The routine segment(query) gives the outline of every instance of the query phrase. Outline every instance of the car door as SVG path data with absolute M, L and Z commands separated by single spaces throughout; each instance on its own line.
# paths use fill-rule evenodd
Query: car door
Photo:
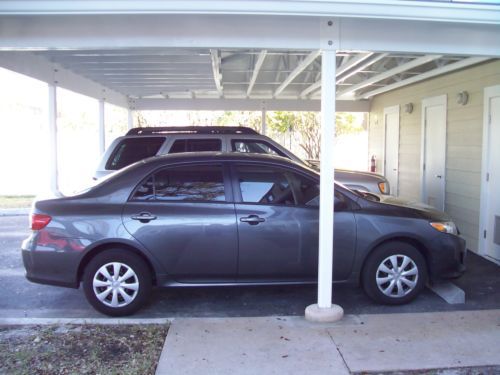
M 268 281 L 316 281 L 318 265 L 319 195 L 318 181 L 286 168 L 266 165 L 240 164 L 232 167 L 235 198 L 236 202 L 235 206 L 239 237 L 238 281 L 243 282 Z M 338 203 L 339 211 L 335 216 L 335 236 L 333 264 L 335 281 L 349 278 L 354 257 L 356 234 L 354 216 L 347 202 Z M 338 199 L 348 199 L 339 195 Z
M 123 222 L 128 232 L 140 242 L 159 259 L 169 275 L 179 282 L 231 282 L 235 280 L 237 271 L 237 228 L 231 190 L 224 181 L 225 169 L 222 164 L 199 164 L 164 168 L 157 171 L 140 183 L 125 206 L 123 212 Z

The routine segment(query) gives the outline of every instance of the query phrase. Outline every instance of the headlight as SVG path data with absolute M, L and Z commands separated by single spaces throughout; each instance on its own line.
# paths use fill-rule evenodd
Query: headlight
M 379 190 L 380 190 L 382 194 L 387 194 L 389 193 L 388 188 L 388 183 L 384 182 L 379 182 L 381 183 L 378 183 Z
M 441 232 L 446 233 L 457 235 L 458 231 L 456 225 L 452 222 L 431 222 L 430 225 L 435 229 Z

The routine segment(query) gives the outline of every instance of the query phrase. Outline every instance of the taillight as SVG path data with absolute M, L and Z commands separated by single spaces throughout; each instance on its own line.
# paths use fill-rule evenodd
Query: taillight
M 40 230 L 47 226 L 51 220 L 51 216 L 42 214 L 32 214 L 31 217 L 31 229 L 34 230 Z

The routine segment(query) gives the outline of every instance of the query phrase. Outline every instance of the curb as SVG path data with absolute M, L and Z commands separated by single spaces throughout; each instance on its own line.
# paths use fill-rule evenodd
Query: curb
M 11 209 L 0 209 L 0 217 L 11 216 L 25 216 L 29 215 L 31 209 L 29 208 L 15 208 Z
M 134 325 L 136 324 L 153 325 L 172 323 L 175 318 L 145 318 L 143 319 L 123 318 L 52 318 L 0 318 L 0 326 L 38 325 L 65 325 L 70 324 L 83 325 L 87 324 L 102 325 Z

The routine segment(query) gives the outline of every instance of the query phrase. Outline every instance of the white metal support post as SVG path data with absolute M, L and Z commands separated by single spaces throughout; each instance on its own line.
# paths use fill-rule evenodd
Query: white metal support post
M 48 185 L 51 192 L 57 194 L 59 193 L 58 184 L 58 173 L 57 130 L 57 88 L 55 84 L 48 84 L 48 116 L 47 137 L 48 151 L 47 164 L 49 180 Z
M 340 306 L 332 304 L 333 259 L 334 219 L 334 146 L 335 133 L 336 65 L 336 51 L 334 45 L 335 31 L 330 32 L 326 30 L 321 35 L 327 37 L 326 46 L 323 44 L 326 40 L 322 40 L 322 65 L 321 120 L 321 149 L 320 166 L 321 170 L 320 185 L 319 234 L 318 294 L 317 304 L 306 307 L 305 316 L 307 320 L 319 322 L 333 322 L 341 319 L 343 315 L 343 310 Z M 327 19 L 327 27 L 334 27 L 333 21 Z M 325 25 L 321 25 L 323 30 Z
M 133 116 L 134 112 L 132 109 L 128 109 L 128 130 L 132 129 L 134 126 Z
M 262 102 L 261 115 L 262 133 L 263 135 L 267 135 L 267 130 L 266 113 L 267 115 L 266 103 L 264 102 Z
M 106 99 L 103 98 L 99 99 L 99 154 L 101 155 L 104 153 L 105 149 L 105 100 Z

